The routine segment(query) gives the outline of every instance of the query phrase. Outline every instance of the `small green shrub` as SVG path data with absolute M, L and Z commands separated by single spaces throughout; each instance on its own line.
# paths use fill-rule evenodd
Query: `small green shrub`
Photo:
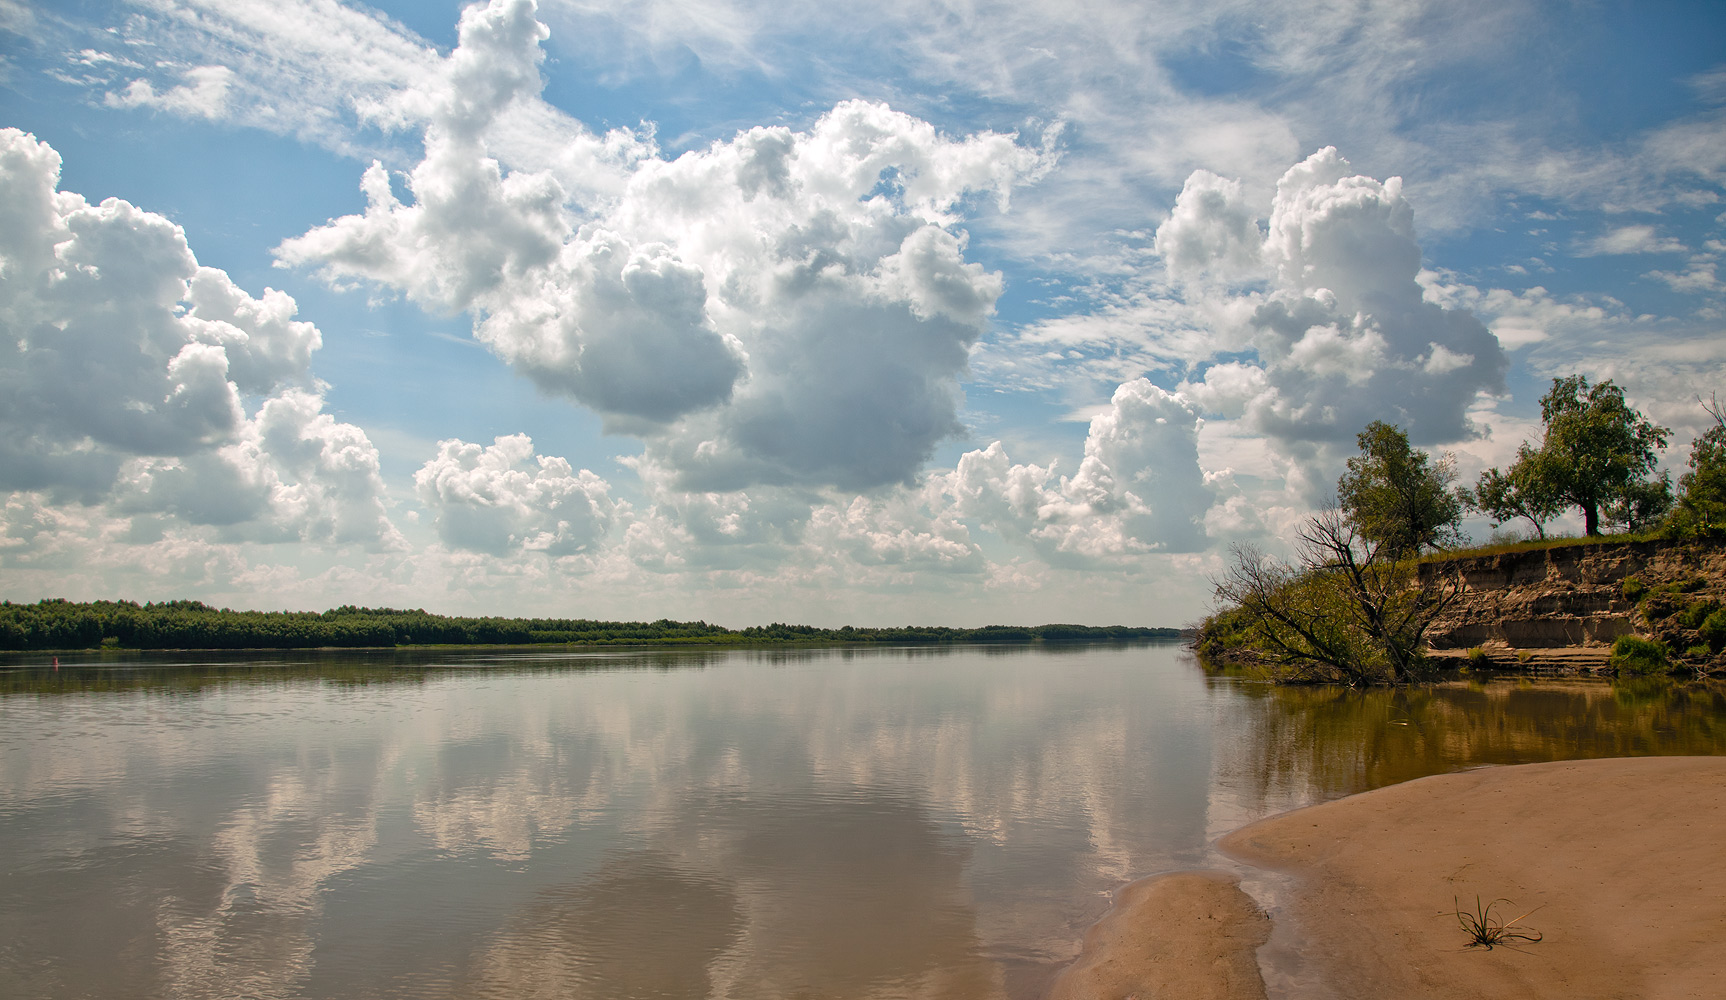
M 1720 610 L 1712 613 L 1698 626 L 1697 630 L 1700 638 L 1709 644 L 1716 651 L 1726 645 L 1726 610 Z
M 1649 640 L 1633 635 L 1622 635 L 1613 644 L 1610 665 L 1621 673 L 1638 674 L 1652 674 L 1666 671 L 1670 666 L 1670 653 L 1665 643 L 1657 640 Z
M 1712 598 L 1705 598 L 1694 602 L 1687 606 L 1679 615 L 1679 620 L 1686 629 L 1698 629 L 1709 616 L 1720 610 L 1721 602 Z
M 1637 578 L 1633 576 L 1624 578 L 1621 585 L 1621 591 L 1624 597 L 1633 603 L 1639 602 L 1643 595 L 1647 593 L 1648 587 Z
M 1490 659 L 1482 645 L 1469 648 L 1467 652 L 1467 657 L 1470 664 L 1478 666 L 1483 666 L 1489 663 Z
M 1708 658 L 1712 653 L 1712 649 L 1708 645 L 1702 644 L 1689 646 L 1684 654 L 1688 658 L 1701 659 Z

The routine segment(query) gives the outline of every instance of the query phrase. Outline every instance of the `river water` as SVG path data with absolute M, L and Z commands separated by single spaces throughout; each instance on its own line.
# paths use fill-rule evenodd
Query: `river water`
M 1162 871 L 1217 864 L 1209 843 L 1231 828 L 1270 813 L 1405 779 L 1477 765 L 1598 756 L 1726 753 L 1726 696 L 1717 688 L 1500 681 L 1389 692 L 1283 689 L 1204 675 L 1179 646 L 1078 646 L 639 653 L 438 652 L 63 656 L 57 671 L 35 656 L 0 663 L 0 997 L 1038 998 L 1123 881 Z

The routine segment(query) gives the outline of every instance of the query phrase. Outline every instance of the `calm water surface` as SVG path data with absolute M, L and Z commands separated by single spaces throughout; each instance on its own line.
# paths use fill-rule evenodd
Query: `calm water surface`
M 1278 689 L 1203 675 L 1177 646 L 589 654 L 404 652 L 354 655 L 63 657 L 59 672 L 14 659 L 0 673 L 0 997 L 127 997 L 1038 998 L 1122 881 L 1161 871 L 1216 863 L 1208 844 L 1227 829 L 1268 813 L 1430 773 L 1483 764 L 1613 755 L 1726 752 L 1726 699 L 1718 689 L 1501 682 L 1376 693 Z

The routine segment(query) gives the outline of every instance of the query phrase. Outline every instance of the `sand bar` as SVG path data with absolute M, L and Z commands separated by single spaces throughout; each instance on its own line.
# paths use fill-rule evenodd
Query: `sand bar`
M 1424 778 L 1269 818 L 1230 834 L 1219 845 L 1231 856 L 1291 875 L 1291 891 L 1273 915 L 1295 939 L 1300 968 L 1289 984 L 1294 997 L 1381 998 L 1726 998 L 1726 757 L 1653 757 L 1532 764 Z M 1137 883 L 1122 892 L 1110 914 L 1088 934 L 1080 960 L 1058 981 L 1052 999 L 1264 996 L 1255 960 L 1244 976 L 1242 963 L 1265 939 L 1265 919 L 1226 874 L 1188 873 Z M 1476 896 L 1513 901 L 1507 917 L 1534 910 L 1524 923 L 1545 935 L 1540 942 L 1492 949 L 1470 948 L 1455 916 L 1455 899 L 1472 906 Z
M 1641 998 L 1726 997 L 1726 758 L 1660 757 L 1552 763 L 1485 769 L 1412 781 L 1261 821 L 1224 838 L 1223 850 L 1256 864 L 1285 868 L 1298 878 L 1297 895 L 1288 908 L 1317 977 L 1335 996 Z M 1545 935 L 1538 944 L 1490 950 L 1469 947 L 1455 920 L 1453 898 L 1472 903 L 1477 896 L 1513 900 L 1511 916 L 1539 906 L 1526 922 Z
M 1270 936 L 1269 920 L 1228 872 L 1183 872 L 1139 880 L 1118 891 L 1108 914 L 1087 932 L 1080 958 L 1056 980 L 1048 1000 L 1077 1000 L 1172 997 L 1188 1000 L 1263 1000 L 1265 994 L 1255 952 Z

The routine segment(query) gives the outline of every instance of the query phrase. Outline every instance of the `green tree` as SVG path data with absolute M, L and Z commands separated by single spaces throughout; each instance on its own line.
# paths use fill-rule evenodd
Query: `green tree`
M 1232 632 L 1230 639 L 1266 664 L 1277 681 L 1297 683 L 1343 683 L 1353 686 L 1410 683 L 1428 674 L 1430 665 L 1424 651 L 1426 632 L 1461 592 L 1462 580 L 1453 570 L 1424 572 L 1411 560 L 1392 557 L 1387 546 L 1362 537 L 1357 526 L 1341 511 L 1333 508 L 1310 518 L 1300 533 L 1299 561 L 1292 565 L 1280 563 L 1251 548 L 1236 549 L 1234 564 L 1215 585 L 1215 593 L 1223 609 L 1201 628 L 1200 644 L 1217 624 Z
M 1494 529 L 1510 521 L 1523 518 L 1531 522 L 1539 538 L 1544 539 L 1544 524 L 1558 515 L 1565 505 L 1550 486 L 1537 474 L 1538 454 L 1525 442 L 1520 448 L 1518 460 L 1502 473 L 1496 466 L 1481 473 L 1475 488 L 1463 496 L 1468 505 L 1492 519 Z
M 1434 460 L 1426 452 L 1411 448 L 1406 433 L 1395 426 L 1376 420 L 1356 437 L 1362 454 L 1348 460 L 1347 470 L 1337 483 L 1338 502 L 1346 518 L 1365 540 L 1383 547 L 1392 557 L 1414 553 L 1425 547 L 1441 548 L 1460 543 L 1461 498 L 1450 487 L 1455 478 L 1454 461 L 1447 455 Z
M 1679 496 L 1668 522 L 1680 535 L 1718 536 L 1726 533 L 1726 410 L 1714 396 L 1703 407 L 1715 421 L 1715 425 L 1694 439 L 1688 464 L 1690 469 L 1679 478 Z
M 1575 506 L 1582 511 L 1587 536 L 1600 535 L 1602 515 L 1631 523 L 1670 502 L 1669 487 L 1662 489 L 1664 480 L 1650 479 L 1657 462 L 1656 451 L 1664 447 L 1670 430 L 1654 424 L 1625 404 L 1623 390 L 1609 379 L 1591 386 L 1584 375 L 1554 379 L 1552 389 L 1540 400 L 1545 431 L 1542 447 L 1530 457 L 1531 465 L 1526 474 L 1531 475 L 1565 507 Z
M 1609 520 L 1623 524 L 1629 533 L 1644 532 L 1657 525 L 1672 508 L 1675 502 L 1669 475 L 1662 470 L 1658 478 L 1631 484 L 1607 506 L 1605 513 Z

